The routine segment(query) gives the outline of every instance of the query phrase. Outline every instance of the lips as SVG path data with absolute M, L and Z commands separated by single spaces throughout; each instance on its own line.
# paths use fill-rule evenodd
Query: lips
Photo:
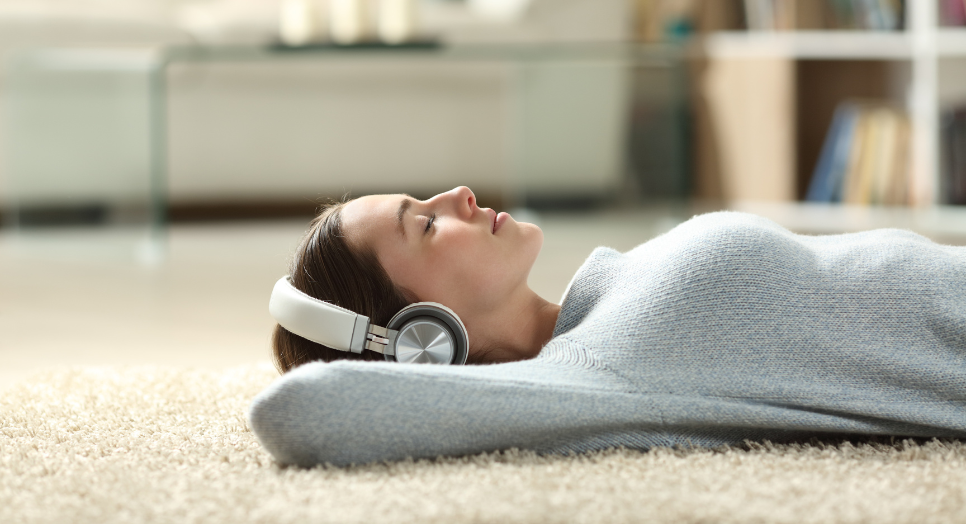
M 510 216 L 510 215 L 504 212 L 497 213 L 493 210 L 489 208 L 482 208 L 490 218 L 491 226 L 491 234 L 495 234 L 506 221 Z
M 493 233 L 495 234 L 502 226 L 506 222 L 510 215 L 504 212 L 502 212 L 495 216 L 493 227 Z

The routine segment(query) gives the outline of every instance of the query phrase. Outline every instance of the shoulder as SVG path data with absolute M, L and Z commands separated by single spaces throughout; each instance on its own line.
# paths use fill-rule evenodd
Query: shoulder
M 795 243 L 797 236 L 770 220 L 752 214 L 737 212 L 715 212 L 695 216 L 667 232 L 625 253 L 604 247 L 595 249 L 573 277 L 561 302 L 562 309 L 554 332 L 555 336 L 567 333 L 588 320 L 628 321 L 628 315 L 633 316 L 633 308 L 628 307 L 646 297 L 666 296 L 683 283 L 699 278 L 704 279 L 709 275 L 725 276 L 758 264 L 765 252 L 773 258 L 788 248 L 776 246 L 786 243 Z
M 693 242 L 704 243 L 722 239 L 761 238 L 765 236 L 793 237 L 798 236 L 771 220 L 754 214 L 731 211 L 720 211 L 695 216 L 676 227 L 664 235 L 670 239 L 682 242 Z
M 751 227 L 770 228 L 784 230 L 780 225 L 773 221 L 764 217 L 750 213 L 735 211 L 717 211 L 695 215 L 681 225 L 699 225 L 703 227 L 713 228 L 722 227 Z
M 742 267 L 758 265 L 766 260 L 808 257 L 812 247 L 808 237 L 794 233 L 769 219 L 749 213 L 729 211 L 720 211 L 695 216 L 663 235 L 635 249 L 636 258 L 643 256 L 660 258 L 660 267 L 670 271 L 670 276 L 678 275 L 675 269 L 689 273 L 699 268 L 728 271 L 727 267 L 735 265 Z

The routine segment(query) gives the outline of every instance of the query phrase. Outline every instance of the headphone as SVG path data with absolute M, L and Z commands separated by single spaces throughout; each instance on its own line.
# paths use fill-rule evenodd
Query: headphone
M 359 354 L 365 349 L 383 354 L 386 360 L 409 363 L 465 364 L 468 354 L 468 338 L 465 326 L 455 312 L 440 304 L 431 302 L 414 303 L 397 312 L 385 327 L 370 324 L 370 318 L 310 296 L 294 287 L 289 276 L 284 276 L 276 282 L 269 303 L 269 313 L 283 328 L 301 337 L 337 350 Z

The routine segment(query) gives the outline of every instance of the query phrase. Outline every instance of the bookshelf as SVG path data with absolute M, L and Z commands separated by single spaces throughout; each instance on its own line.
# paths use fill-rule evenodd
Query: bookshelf
M 942 28 L 936 31 L 936 52 L 940 57 L 947 58 L 966 58 L 966 28 Z
M 906 60 L 912 58 L 912 44 L 907 35 L 901 33 L 864 31 L 818 30 L 799 30 L 778 32 L 748 31 L 717 31 L 702 39 L 702 49 L 709 58 L 716 59 L 768 57 L 775 57 L 799 60 L 810 59 L 851 59 Z
M 910 121 L 910 207 L 932 209 L 940 204 L 940 113 L 945 106 L 966 104 L 966 28 L 940 27 L 939 0 L 905 0 L 903 30 L 794 29 L 790 30 L 750 30 L 731 27 L 706 27 L 692 48 L 702 63 L 696 92 L 707 100 L 709 117 L 696 117 L 696 127 L 711 126 L 713 130 L 696 133 L 698 155 L 714 154 L 714 162 L 697 160 L 699 172 L 716 164 L 719 174 L 697 173 L 698 196 L 736 201 L 779 201 L 786 207 L 802 201 L 838 102 L 850 99 L 882 99 L 904 109 Z M 731 136 L 758 136 L 760 143 L 741 144 Z M 721 181 L 719 187 L 705 188 L 702 195 L 701 182 L 716 178 Z M 716 145 L 701 144 L 701 136 L 718 135 Z M 763 154 L 771 159 L 764 162 L 750 159 Z M 728 69 L 744 70 L 745 79 Z M 756 105 L 768 106 L 769 111 L 756 111 Z M 745 109 L 731 108 L 743 104 Z

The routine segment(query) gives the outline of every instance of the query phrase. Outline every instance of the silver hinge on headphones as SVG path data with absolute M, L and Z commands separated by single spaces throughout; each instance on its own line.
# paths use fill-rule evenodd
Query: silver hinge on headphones
M 399 331 L 389 329 L 372 324 L 370 324 L 366 337 L 367 341 L 365 345 L 366 349 L 380 353 L 394 356 L 393 343 Z

